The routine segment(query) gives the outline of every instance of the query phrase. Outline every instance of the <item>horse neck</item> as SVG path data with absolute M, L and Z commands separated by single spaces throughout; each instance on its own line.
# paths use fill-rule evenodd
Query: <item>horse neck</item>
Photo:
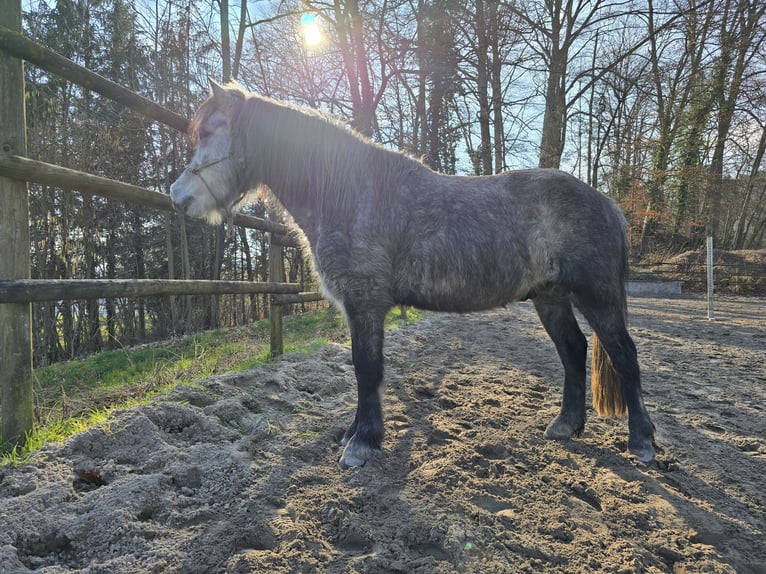
M 355 140 L 352 134 L 344 133 L 341 128 L 322 119 L 309 116 L 299 111 L 262 100 L 251 113 L 255 115 L 248 130 L 247 152 L 252 162 L 252 184 L 265 184 L 309 237 L 321 224 L 321 219 L 330 218 L 349 221 L 356 206 L 355 188 L 368 150 L 363 142 Z

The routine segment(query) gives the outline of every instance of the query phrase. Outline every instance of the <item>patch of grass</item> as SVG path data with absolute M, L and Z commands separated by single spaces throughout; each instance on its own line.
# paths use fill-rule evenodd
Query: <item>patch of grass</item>
M 22 447 L 4 448 L 0 439 L 0 464 L 20 462 L 45 444 L 62 440 L 83 430 L 106 423 L 112 412 L 147 402 L 158 393 L 166 393 L 180 384 L 188 384 L 213 375 L 253 368 L 269 360 L 269 321 L 260 321 L 250 326 L 214 330 L 171 341 L 131 348 L 101 352 L 92 356 L 38 369 L 34 372 L 36 424 Z M 286 353 L 310 354 L 330 342 L 349 343 L 349 335 L 342 314 L 332 309 L 314 313 L 284 317 L 284 345 Z M 422 312 L 407 308 L 407 318 L 402 321 L 399 309 L 394 309 L 386 319 L 386 329 L 392 329 L 404 323 L 415 323 L 423 317 Z
M 19 464 L 28 462 L 32 454 L 48 443 L 61 440 L 82 431 L 102 425 L 108 426 L 111 413 L 115 410 L 132 406 L 129 402 L 104 408 L 92 410 L 91 412 L 81 416 L 64 417 L 54 420 L 50 420 L 45 424 L 37 424 L 27 436 L 23 446 L 18 446 L 0 451 L 0 465 L 7 464 Z

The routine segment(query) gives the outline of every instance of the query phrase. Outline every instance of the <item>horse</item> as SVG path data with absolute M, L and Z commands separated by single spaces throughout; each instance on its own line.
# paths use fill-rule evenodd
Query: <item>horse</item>
M 628 331 L 625 283 L 628 270 L 626 224 L 623 214 L 611 199 L 565 172 L 549 169 L 524 169 L 491 176 L 440 175 L 415 158 L 373 142 L 328 115 L 247 92 L 236 83 L 221 85 L 210 79 L 210 93 L 191 122 L 189 132 L 196 149 L 190 162 L 170 188 L 174 208 L 186 215 L 220 223 L 255 193 L 263 193 L 286 212 L 309 253 L 324 295 L 341 310 L 349 326 L 357 391 L 356 415 L 342 438 L 341 468 L 362 466 L 381 451 L 384 432 L 380 388 L 383 377 L 384 317 L 397 304 L 428 310 L 467 313 L 530 299 L 565 368 L 561 409 L 543 433 L 547 439 L 564 440 L 582 433 L 586 419 L 586 339 L 573 312 L 576 306 L 593 329 L 592 395 L 597 414 L 613 417 L 628 415 L 628 453 L 647 463 L 655 457 L 654 426 L 643 403 L 636 347 Z

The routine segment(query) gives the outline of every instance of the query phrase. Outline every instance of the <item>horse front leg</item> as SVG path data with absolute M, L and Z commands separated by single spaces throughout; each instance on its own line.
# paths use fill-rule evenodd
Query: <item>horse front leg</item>
M 380 451 L 384 432 L 380 395 L 379 391 L 383 376 L 383 321 L 385 314 L 349 314 L 349 323 L 352 340 L 352 357 L 357 383 L 358 400 L 355 418 L 341 441 L 345 448 L 340 460 L 340 466 L 344 469 L 356 466 L 362 466 Z

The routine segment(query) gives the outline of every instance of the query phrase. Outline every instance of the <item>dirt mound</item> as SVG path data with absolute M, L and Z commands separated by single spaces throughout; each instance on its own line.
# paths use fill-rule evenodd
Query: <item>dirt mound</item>
M 705 302 L 696 299 L 640 300 L 631 303 L 632 323 L 644 374 L 645 398 L 657 426 L 662 453 L 648 466 L 626 457 L 627 423 L 591 417 L 582 438 L 561 443 L 545 441 L 541 433 L 558 409 L 562 368 L 529 303 L 494 312 L 463 316 L 436 315 L 389 335 L 386 346 L 385 453 L 359 470 L 340 471 L 338 440 L 354 414 L 355 386 L 348 346 L 331 345 L 308 357 L 288 357 L 256 370 L 213 378 L 200 385 L 180 388 L 165 400 L 118 414 L 107 428 L 94 429 L 43 450 L 32 463 L 16 468 L 0 468 L 0 571 L 11 573 L 187 573 L 315 572 L 319 573 L 550 572 L 764 572 L 766 566 L 764 477 L 766 473 L 766 368 L 762 359 L 766 337 L 766 299 L 719 300 L 716 323 L 705 321 Z
M 749 250 L 727 251 L 713 249 L 713 261 L 714 265 L 726 265 L 728 266 L 741 265 L 766 266 L 766 249 L 756 250 Z M 706 265 L 707 261 L 707 253 L 703 250 L 697 251 L 687 251 L 670 258 L 667 263 L 681 266 L 684 265 Z
M 713 259 L 714 288 L 716 293 L 721 294 L 766 296 L 766 249 L 732 251 L 714 250 Z M 665 260 L 655 261 L 650 258 L 641 263 L 634 264 L 631 269 L 631 277 L 635 280 L 677 281 L 681 283 L 684 292 L 703 293 L 707 291 L 707 252 L 702 251 L 688 251 Z

